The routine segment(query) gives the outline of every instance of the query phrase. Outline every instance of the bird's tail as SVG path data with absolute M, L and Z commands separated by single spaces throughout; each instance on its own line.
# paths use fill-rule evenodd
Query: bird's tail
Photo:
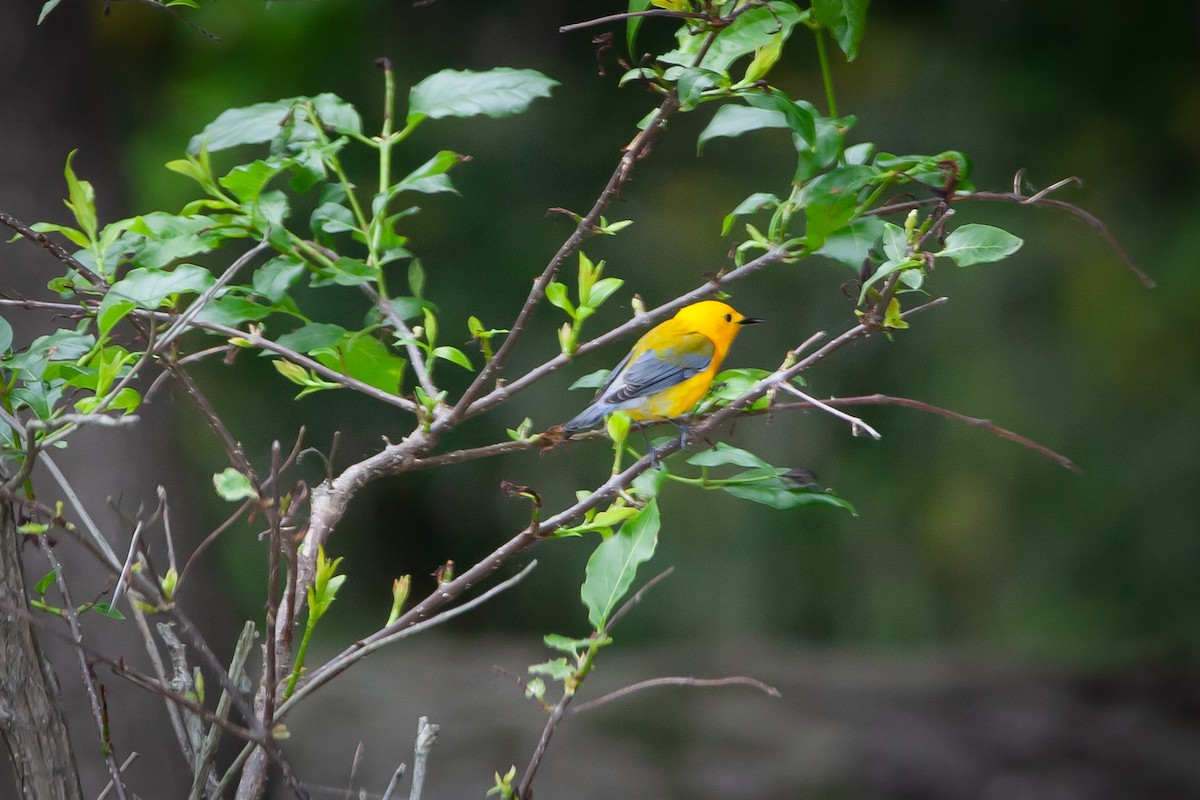
M 564 424 L 564 432 L 568 434 L 593 428 L 600 423 L 611 409 L 600 402 L 592 405 Z

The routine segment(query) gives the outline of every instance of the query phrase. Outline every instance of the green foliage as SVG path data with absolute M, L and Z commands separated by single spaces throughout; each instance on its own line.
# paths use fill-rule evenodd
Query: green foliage
M 624 280 L 613 277 L 602 277 L 605 262 L 594 263 L 580 250 L 577 284 L 577 305 L 569 299 L 567 285 L 557 281 L 550 282 L 546 288 L 546 298 L 553 305 L 563 310 L 571 318 L 571 322 L 563 326 L 559 332 L 559 343 L 563 355 L 572 355 L 577 347 L 583 324 L 613 293 L 623 285 Z M 615 233 L 614 226 L 609 226 L 609 233 Z
M 604 539 L 588 561 L 585 580 L 581 588 L 581 597 L 588 610 L 588 620 L 597 631 L 604 628 L 610 615 L 630 588 L 640 565 L 651 558 L 657 545 L 657 538 L 661 523 L 657 502 L 651 498 L 641 510 L 624 522 L 616 533 Z
M 33 230 L 60 236 L 79 249 L 50 287 L 81 316 L 77 327 L 39 338 L 15 353 L 10 325 L 0 318 L 0 407 L 39 425 L 0 426 L 5 459 L 23 460 L 30 444 L 58 443 L 82 416 L 132 412 L 142 398 L 128 383 L 148 364 L 180 357 L 182 334 L 197 330 L 269 359 L 281 378 L 299 387 L 296 399 L 331 389 L 357 388 L 412 415 L 413 432 L 428 434 L 429 446 L 408 456 L 424 460 L 438 443 L 439 422 L 452 429 L 480 393 L 454 396 L 436 380 L 444 370 L 488 391 L 508 379 L 493 375 L 494 340 L 511 332 L 483 324 L 491 309 L 451 325 L 430 298 L 462 278 L 422 266 L 408 224 L 428 195 L 459 194 L 451 178 L 471 157 L 440 147 L 409 154 L 404 147 L 417 127 L 445 118 L 510 117 L 550 94 L 557 82 L 531 69 L 443 70 L 412 85 L 404 117 L 395 116 L 393 74 L 386 66 L 381 130 L 367 135 L 359 110 L 331 93 L 294 97 L 225 110 L 190 140 L 184 153 L 165 167 L 194 184 L 195 196 L 175 214 L 160 210 L 101 226 L 92 185 L 75 174 L 70 153 L 64 172 L 73 224 L 39 223 Z M 896 156 L 868 142 L 850 143 L 856 118 L 837 114 L 826 44 L 830 38 L 850 61 L 856 58 L 865 27 L 866 0 L 817 0 L 806 6 L 784 0 L 698 4 L 675 0 L 631 0 L 629 10 L 656 8 L 683 13 L 670 51 L 642 59 L 619 80 L 667 95 L 666 110 L 709 115 L 695 143 L 698 157 L 743 144 L 745 136 L 786 136 L 792 147 L 773 184 L 758 188 L 722 217 L 721 235 L 745 232 L 733 248 L 735 271 L 762 252 L 796 263 L 816 254 L 844 268 L 858 318 L 873 329 L 903 330 L 905 293 L 927 290 L 938 257 L 962 267 L 999 261 L 1020 249 L 1021 239 L 999 228 L 969 223 L 946 231 L 948 205 L 970 190 L 970 160 L 959 151 Z M 683 457 L 658 460 L 631 485 L 579 493 L 580 505 L 540 530 L 541 498 L 525 486 L 510 492 L 532 501 L 531 539 L 598 536 L 579 591 L 592 633 L 582 639 L 550 634 L 543 641 L 557 656 L 530 667 L 526 693 L 547 708 L 547 682 L 559 683 L 568 698 L 587 676 L 643 566 L 654 556 L 662 526 L 657 495 L 668 480 L 688 489 L 720 492 L 779 510 L 825 505 L 854 513 L 854 507 L 798 468 L 773 465 L 748 451 L 721 442 Z M 574 293 L 553 266 L 544 276 L 545 302 L 565 313 L 556 348 L 567 359 L 578 354 L 585 322 L 625 284 L 580 250 Z M 768 82 L 798 30 L 813 35 L 825 89 L 825 110 Z M 294 693 L 313 633 L 347 578 L 321 548 L 308 598 L 306 625 L 283 698 Z M 772 371 L 742 368 L 722 372 L 695 412 L 702 416 L 739 402 Z M 246 474 L 230 466 L 212 477 L 215 492 L 225 501 L 266 503 Z M 620 476 L 632 422 L 620 411 L 606 420 L 614 455 L 610 481 Z M 412 586 L 408 575 L 394 581 L 386 626 L 400 620 Z M 507 435 L 521 446 L 552 446 L 527 417 Z M 616 235 L 633 220 L 609 221 L 595 211 L 581 235 Z M 335 293 L 359 299 L 355 322 L 329 315 Z M 881 218 L 896 197 L 912 198 L 903 226 Z M 236 252 L 220 277 L 192 261 Z M 507 771 L 487 794 L 513 798 L 515 769 Z M 570 388 L 595 388 L 608 376 L 602 369 L 577 380 Z M 749 414 L 766 410 L 775 399 L 774 389 L 741 409 Z M 451 344 L 465 327 L 480 359 Z M 127 326 L 145 346 L 131 349 L 115 341 Z M 179 581 L 173 569 L 158 583 L 170 601 Z M 51 575 L 36 584 L 42 610 L 63 613 L 44 601 Z M 632 51 L 642 18 L 628 20 L 627 42 Z M 102 602 L 79 609 L 120 616 Z M 42 534 L 50 525 L 31 521 L 26 532 Z M 452 568 L 437 573 L 440 585 L 454 581 Z M 416 168 L 397 169 L 401 155 Z M 659 124 L 656 110 L 643 125 Z M 526 310 L 542 301 L 535 291 Z
M 525 69 L 498 68 L 483 72 L 444 70 L 428 77 L 413 87 L 410 93 L 407 125 L 414 126 L 425 119 L 483 115 L 495 118 L 510 116 L 524 112 L 535 98 L 550 96 L 550 91 L 560 84 L 534 70 Z

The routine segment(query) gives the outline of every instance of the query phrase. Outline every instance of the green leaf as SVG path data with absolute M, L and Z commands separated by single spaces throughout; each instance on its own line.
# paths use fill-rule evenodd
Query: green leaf
M 552 281 L 546 288 L 545 292 L 547 300 L 553 305 L 563 310 L 569 315 L 574 317 L 575 313 L 575 308 L 567 296 L 568 290 L 566 285 L 556 281 Z
M 321 125 L 340 133 L 361 133 L 361 118 L 352 105 L 333 94 L 324 93 L 312 98 L 296 97 L 255 104 L 240 108 L 226 110 L 189 141 L 188 153 L 199 154 L 202 147 L 210 153 L 244 144 L 267 143 L 280 136 L 300 145 L 317 141 L 317 136 L 303 103 L 310 101 L 315 108 Z M 318 157 L 317 164 L 307 163 L 308 170 L 323 170 Z
M 290 381 L 302 386 L 308 386 L 310 382 L 308 371 L 303 367 L 292 362 L 278 359 L 271 362 L 278 373 Z
M 551 89 L 560 84 L 535 70 L 527 69 L 497 68 L 485 72 L 444 70 L 427 77 L 410 90 L 407 125 L 417 124 L 425 118 L 466 117 L 481 115 L 497 118 L 522 113 L 535 98 L 549 96 Z
M 325 202 L 318 206 L 310 216 L 310 226 L 314 233 L 323 234 L 331 234 L 358 231 L 352 211 L 344 205 L 334 202 Z
M 611 371 L 607 369 L 600 369 L 579 378 L 567 388 L 570 390 L 581 389 L 596 389 L 603 385 Z
M 436 311 L 436 306 L 427 301 L 423 301 L 415 297 L 410 297 L 402 296 L 391 299 L 390 304 L 398 316 L 405 320 L 409 320 L 421 316 L 426 308 Z
M 750 468 L 770 468 L 771 465 L 748 451 L 735 447 L 724 442 L 718 442 L 715 449 L 701 451 L 690 456 L 686 459 L 686 463 L 695 466 L 711 467 L 725 465 L 732 465 Z
M 702 153 L 704 145 L 711 139 L 719 137 L 736 137 L 750 131 L 768 128 L 789 128 L 790 124 L 784 114 L 780 111 L 733 104 L 727 104 L 720 107 L 704 130 L 697 137 L 697 154 Z
M 966 180 L 971 170 L 971 162 L 964 153 L 957 151 L 945 151 L 932 156 L 924 155 L 896 155 L 888 153 L 879 153 L 875 158 L 875 164 L 883 169 L 899 172 L 908 178 L 936 188 L 942 188 L 947 180 L 947 173 L 952 171 L 957 177 L 959 189 L 970 189 L 970 182 Z
M 413 191 L 425 193 L 451 192 L 458 194 L 445 173 L 466 158 L 457 153 L 447 150 L 442 150 L 422 165 L 410 173 L 383 193 L 389 199 L 404 191 Z
M 4 363 L 5 368 L 24 371 L 30 376 L 36 379 L 41 378 L 49 362 L 75 362 L 91 350 L 95 343 L 95 336 L 66 329 L 60 329 L 52 333 L 35 338 L 25 350 L 14 355 Z
M 557 634 L 548 634 L 543 637 L 544 644 L 550 648 L 567 654 L 573 656 L 588 648 L 591 642 L 591 639 L 576 639 Z
M 220 185 L 231 192 L 237 199 L 244 203 L 253 203 L 257 201 L 263 189 L 270 180 L 284 169 L 284 165 L 276 161 L 265 161 L 260 159 L 247 164 L 237 165 L 218 181 Z
M 202 293 L 215 282 L 215 278 L 206 270 L 193 264 L 181 264 L 171 270 L 141 267 L 130 270 L 124 278 L 111 286 L 109 295 L 115 298 L 113 303 L 122 300 L 130 302 L 141 308 L 153 310 L 158 308 L 168 296 L 189 293 Z
M 720 73 L 702 68 L 676 66 L 668 69 L 664 74 L 665 79 L 675 81 L 681 109 L 685 111 L 690 110 L 703 100 L 703 93 L 722 84 L 728 85 L 728 79 Z
M 414 259 L 409 266 L 407 275 L 410 289 L 413 296 L 419 300 L 423 298 L 423 291 L 426 279 L 425 272 L 419 260 Z
M 705 69 L 727 74 L 732 63 L 741 57 L 752 53 L 770 42 L 773 36 L 780 35 L 786 39 L 794 26 L 805 16 L 793 3 L 782 0 L 771 0 L 761 6 L 741 13 L 733 22 L 718 33 L 700 65 Z M 686 24 L 679 32 L 680 47 L 660 57 L 660 61 L 673 64 L 689 65 L 693 63 L 703 37 L 694 34 Z
M 37 582 L 34 588 L 36 593 L 40 596 L 44 596 L 50 585 L 54 582 L 56 574 L 54 570 L 51 570 Z
M 943 249 L 934 255 L 949 258 L 961 267 L 984 263 L 996 262 L 1016 252 L 1024 244 L 1022 239 L 1000 228 L 983 224 L 969 223 L 961 226 L 947 235 Z
M 235 327 L 246 321 L 258 321 L 268 316 L 275 310 L 273 307 L 260 304 L 241 294 L 239 289 L 231 290 L 207 303 L 195 317 L 195 321 L 214 323 Z
M 332 283 L 344 286 L 359 286 L 374 280 L 377 276 L 377 270 L 363 260 L 342 256 L 337 259 L 330 268 L 323 269 L 321 274 L 317 276 L 311 281 L 311 286 L 323 286 Z
M 815 250 L 821 247 L 829 234 L 844 227 L 857 213 L 859 192 L 874 181 L 881 174 L 877 168 L 869 165 L 843 165 L 808 182 L 801 193 L 800 201 L 805 207 L 806 228 L 805 239 L 809 248 Z
M 346 329 L 338 325 L 327 323 L 309 323 L 293 331 L 282 335 L 276 341 L 279 345 L 301 353 L 307 354 L 321 348 L 332 347 L 342 341 L 346 334 Z
M 595 630 L 603 629 L 616 606 L 627 592 L 635 577 L 638 566 L 652 557 L 656 547 L 660 518 L 656 500 L 651 500 L 636 516 L 625 523 L 617 533 L 603 540 L 590 557 L 586 569 L 586 577 L 581 589 L 581 597 L 588 611 L 589 622 Z
M 632 81 L 655 81 L 659 76 L 659 72 L 652 68 L 646 67 L 638 67 L 625 72 L 618 81 L 618 86 L 623 86 Z M 631 18 L 630 22 L 634 21 Z
M 794 181 L 803 182 L 814 177 L 834 163 L 842 149 L 844 138 L 844 133 L 855 121 L 855 117 L 844 117 L 836 120 L 813 113 L 814 131 L 812 137 L 805 137 L 798 134 L 794 136 L 798 157 L 797 172 Z
M 592 308 L 597 308 L 603 304 L 608 298 L 624 284 L 624 280 L 616 277 L 606 277 L 597 281 L 592 285 L 589 296 L 588 306 Z
M 742 96 L 744 101 L 750 106 L 758 109 L 777 112 L 783 115 L 786 125 L 780 127 L 790 128 L 794 137 L 799 143 L 797 147 L 810 145 L 816 141 L 816 120 L 822 117 L 812 104 L 804 100 L 792 101 L 781 91 L 775 90 L 769 93 L 755 93 Z
M 775 194 L 764 192 L 757 192 L 749 196 L 724 218 L 721 234 L 723 236 L 727 235 L 731 229 L 733 224 L 738 217 L 750 215 L 766 209 L 772 209 L 778 206 L 780 201 Z
M 136 410 L 140 405 L 142 400 L 141 394 L 136 390 L 131 387 L 125 387 L 119 391 L 113 399 L 109 402 L 108 406 L 109 410 L 120 411 L 125 414 L 129 414 Z
M 168 170 L 188 177 L 207 189 L 216 188 L 212 176 L 208 170 L 208 163 L 206 159 L 202 159 L 188 154 L 186 158 L 169 161 L 164 165 Z
M 91 610 L 101 615 L 115 620 L 122 621 L 126 619 L 123 613 L 116 609 L 106 602 L 99 602 L 90 606 L 90 609 L 85 606 L 85 610 Z
M 213 484 L 217 494 L 226 501 L 235 502 L 251 498 L 257 498 L 257 494 L 247 476 L 232 467 L 227 467 L 221 472 L 213 475 Z
M 95 241 L 98 228 L 98 223 L 95 208 L 95 192 L 89 181 L 78 180 L 71 163 L 79 150 L 72 150 L 67 158 L 64 171 L 68 187 L 69 200 L 65 204 L 72 211 L 81 230 L 86 234 L 89 241 Z
M 743 79 L 747 84 L 763 79 L 779 59 L 782 53 L 784 38 L 782 32 L 773 35 L 767 43 L 756 48 L 754 57 L 748 67 Z
M 361 134 L 362 130 L 361 118 L 354 106 L 333 93 L 322 93 L 312 98 L 320 123 L 327 128 L 331 128 L 338 133 Z
M 255 270 L 252 280 L 253 290 L 273 303 L 279 303 L 305 269 L 304 263 L 290 256 L 277 256 Z
M 799 507 L 817 505 L 841 508 L 855 514 L 853 506 L 848 502 L 832 494 L 816 491 L 791 484 L 787 478 L 779 477 L 767 481 L 736 485 L 724 485 L 719 488 L 736 497 L 765 505 L 780 510 L 785 510 Z M 743 478 L 747 473 L 741 473 L 734 478 Z
M 864 34 L 867 8 L 870 0 L 812 0 L 812 11 L 815 19 L 832 34 L 849 61 L 854 61 L 858 53 L 858 48 Z
M 62 0 L 47 0 L 42 7 L 37 22 L 39 26 L 44 20 Z
M 532 665 L 528 667 L 528 673 L 532 675 L 543 675 L 548 677 L 555 681 L 563 681 L 569 678 L 575 674 L 575 667 L 564 658 L 560 657 L 543 663 Z
M 884 231 L 885 223 L 876 216 L 868 216 L 859 218 L 827 235 L 823 244 L 813 252 L 839 262 L 858 271 Z
M 10 350 L 13 339 L 13 331 L 10 323 L 2 317 L 0 317 L 0 354 L 6 353 Z
M 892 260 L 899 260 L 907 257 L 908 243 L 905 230 L 899 226 L 889 222 L 885 222 L 883 228 L 883 235 L 882 248 L 886 258 Z
M 635 43 L 637 35 L 643 20 L 643 16 L 630 16 L 627 21 L 626 42 L 630 56 L 634 56 L 633 61 L 639 60 L 635 55 Z M 627 11 L 633 14 L 637 12 L 648 10 L 650 4 L 650 0 L 629 0 Z M 59 0 L 52 0 L 53 3 Z
M 203 215 L 180 216 L 159 212 L 153 212 L 135 218 L 130 224 L 128 229 L 132 238 L 141 237 L 129 248 L 132 252 L 131 259 L 138 267 L 162 268 L 180 259 L 211 250 L 224 239 L 247 236 L 244 231 L 233 229 L 222 230 L 214 219 Z
M 912 270 L 920 266 L 922 262 L 918 259 L 910 258 L 900 258 L 898 259 L 888 259 L 878 266 L 869 279 L 863 282 L 858 300 L 858 304 L 862 303 L 866 297 L 870 288 L 892 273 L 899 271 Z
M 462 351 L 457 348 L 448 346 L 438 346 L 433 349 L 432 353 L 432 357 L 449 361 L 471 371 L 473 367 L 468 357 Z
M 312 351 L 314 356 L 325 365 L 374 387 L 393 394 L 399 392 L 403 372 L 407 362 L 390 351 L 385 344 L 372 336 L 358 332 L 345 334 L 337 348 L 324 348 Z
M 74 244 L 80 247 L 89 247 L 89 241 L 86 235 L 78 229 L 67 226 L 52 223 L 40 222 L 30 226 L 31 229 L 39 233 L 58 233 L 62 235 Z
M 281 132 L 281 127 L 299 98 L 289 98 L 270 102 L 259 103 L 244 107 L 226 110 L 188 142 L 188 153 L 199 154 L 202 143 L 209 153 L 244 144 L 269 142 Z

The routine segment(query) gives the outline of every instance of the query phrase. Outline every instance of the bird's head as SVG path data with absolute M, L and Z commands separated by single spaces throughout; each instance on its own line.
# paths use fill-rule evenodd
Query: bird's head
M 675 319 L 686 324 L 693 330 L 703 333 L 715 341 L 731 342 L 743 325 L 765 322 L 763 319 L 745 316 L 724 302 L 712 300 L 706 300 L 687 306 L 677 312 Z

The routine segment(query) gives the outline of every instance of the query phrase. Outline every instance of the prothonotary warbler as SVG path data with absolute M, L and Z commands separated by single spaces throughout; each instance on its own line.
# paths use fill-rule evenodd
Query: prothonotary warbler
M 567 434 L 592 428 L 614 411 L 625 411 L 632 420 L 665 420 L 681 416 L 692 409 L 708 390 L 734 339 L 743 325 L 765 321 L 743 315 L 725 303 L 711 300 L 696 303 L 683 308 L 672 318 L 651 329 L 636 342 L 630 352 L 614 369 L 589 406 L 563 426 Z

